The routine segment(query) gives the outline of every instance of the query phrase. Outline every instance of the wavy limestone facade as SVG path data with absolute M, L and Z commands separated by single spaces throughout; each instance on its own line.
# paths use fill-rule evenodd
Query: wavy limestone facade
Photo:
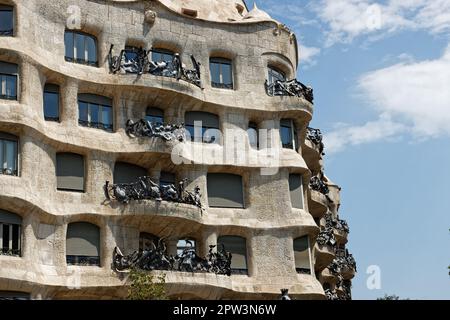
M 235 259 L 231 276 L 202 272 L 165 271 L 168 295 L 173 298 L 228 299 L 277 299 L 285 287 L 293 299 L 327 299 L 324 287 L 339 294 L 340 274 L 331 274 L 327 267 L 336 256 L 336 246 L 320 246 L 315 242 L 328 216 L 338 220 L 339 188 L 323 177 L 329 188 L 329 195 L 310 189 L 310 180 L 323 170 L 319 147 L 305 137 L 314 110 L 309 98 L 285 93 L 269 95 L 264 84 L 270 70 L 276 70 L 287 79 L 295 78 L 299 56 L 296 37 L 288 29 L 257 8 L 249 11 L 243 1 L 109 1 L 67 0 L 53 1 L 30 0 L 24 1 L 0 0 L 0 15 L 11 18 L 11 31 L 5 21 L 0 38 L 0 72 L 1 76 L 0 123 L 0 296 L 39 299 L 119 299 L 127 296 L 126 272 L 117 272 L 113 266 L 113 253 L 116 246 L 126 255 L 142 247 L 148 234 L 163 239 L 169 253 L 176 255 L 182 239 L 192 239 L 198 256 L 207 257 L 210 247 L 229 239 L 240 239 L 240 245 L 229 245 Z M 132 201 L 126 204 L 105 197 L 104 186 L 106 181 L 117 183 L 118 177 L 132 176 L 138 167 L 156 183 L 168 174 L 174 176 L 174 185 L 186 178 L 186 190 L 200 189 L 203 209 L 186 203 L 150 200 Z M 167 141 L 158 138 L 132 137 L 126 133 L 127 121 L 151 117 L 148 107 L 161 109 L 164 123 L 186 124 L 187 114 L 215 114 L 222 137 L 213 143 Z M 129 63 L 142 48 L 149 54 L 145 61 L 165 54 L 172 58 L 178 52 L 185 67 L 191 69 L 191 54 L 197 63 L 201 85 L 165 73 L 111 71 L 109 58 L 121 55 L 124 48 Z M 268 165 L 263 161 L 241 161 L 230 155 L 230 135 L 235 134 L 243 144 L 236 153 L 259 159 L 264 153 L 263 148 L 252 147 L 248 132 L 250 122 L 268 133 L 267 146 L 280 151 L 276 165 Z M 227 177 L 239 177 L 242 189 L 241 199 L 231 195 Z M 337 230 L 338 248 L 344 249 L 348 234 Z M 292 145 L 282 143 L 291 133 Z M 174 163 L 174 153 L 180 156 L 182 163 Z M 346 272 L 345 279 L 350 279 L 354 274 Z M 293 187 L 295 176 L 300 184 Z

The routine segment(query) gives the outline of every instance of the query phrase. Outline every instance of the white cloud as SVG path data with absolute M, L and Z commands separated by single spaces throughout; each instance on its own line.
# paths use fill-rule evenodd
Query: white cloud
M 316 64 L 316 62 L 314 58 L 321 52 L 320 48 L 303 46 L 300 43 L 299 48 L 299 57 L 300 65 L 307 66 L 311 66 Z
M 367 73 L 358 80 L 358 88 L 367 102 L 379 112 L 380 116 L 378 120 L 369 122 L 361 126 L 346 126 L 338 128 L 325 136 L 329 153 L 341 151 L 348 145 L 358 145 L 394 137 L 400 135 L 410 134 L 416 139 L 424 139 L 442 136 L 450 136 L 450 44 L 439 59 L 416 62 L 402 62 L 386 68 Z
M 389 0 L 385 5 L 372 0 L 321 0 L 312 4 L 312 9 L 321 21 L 326 27 L 326 46 L 330 46 L 336 43 L 349 43 L 355 38 L 362 35 L 378 35 L 372 39 L 379 39 L 381 35 L 389 34 L 402 29 L 415 30 L 423 29 L 433 34 L 450 33 L 450 1 L 446 0 Z

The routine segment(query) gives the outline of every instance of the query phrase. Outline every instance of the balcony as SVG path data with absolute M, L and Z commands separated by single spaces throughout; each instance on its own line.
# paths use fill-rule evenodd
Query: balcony
M 156 76 L 168 77 L 188 82 L 200 88 L 202 87 L 200 69 L 200 63 L 198 63 L 192 54 L 191 59 L 193 65 L 193 69 L 188 69 L 183 66 L 182 58 L 178 52 L 173 55 L 172 61 L 152 61 L 148 56 L 153 52 L 150 50 L 146 50 L 141 48 L 123 49 L 118 56 L 113 56 L 113 45 L 111 45 L 108 56 L 109 68 L 111 73 L 116 74 L 135 74 L 139 75 L 146 74 L 150 74 Z
M 122 204 L 127 204 L 131 201 L 152 200 L 160 202 L 163 201 L 188 204 L 203 209 L 201 202 L 200 188 L 197 186 L 193 192 L 189 191 L 185 189 L 186 180 L 180 181 L 178 187 L 172 184 L 170 185 L 159 185 L 155 183 L 148 177 L 140 177 L 138 181 L 134 183 L 124 184 L 111 184 L 107 180 L 104 186 L 105 197 L 110 201 L 116 201 Z
M 316 241 L 316 246 L 315 248 L 316 252 L 315 256 L 316 256 L 315 270 L 320 271 L 324 269 L 328 265 L 332 262 L 335 257 L 336 240 L 332 229 L 328 228 L 329 229 L 323 229 L 319 234 Z
M 121 272 L 135 268 L 145 271 L 172 271 L 198 273 L 211 273 L 219 275 L 243 274 L 241 273 L 236 273 L 236 269 L 231 268 L 232 253 L 226 251 L 224 245 L 215 252 L 213 251 L 216 246 L 210 246 L 209 252 L 205 258 L 199 257 L 193 248 L 186 248 L 175 256 L 168 254 L 166 245 L 161 241 L 152 248 L 146 248 L 142 250 L 136 251 L 131 254 L 126 256 L 122 254 L 119 248 L 115 248 L 113 254 L 113 267 L 116 272 Z
M 324 149 L 323 137 L 320 129 L 317 129 L 309 127 L 307 129 L 306 139 L 310 141 L 314 147 L 322 157 L 324 154 L 325 156 Z
M 349 253 L 347 249 L 344 250 L 339 248 L 336 252 L 336 257 L 328 267 L 331 274 L 336 275 L 342 275 L 343 279 L 346 280 L 352 279 L 357 271 L 356 262 L 352 254 Z
M 163 124 L 157 123 L 153 123 L 149 121 L 142 119 L 137 122 L 135 122 L 130 119 L 126 122 L 126 127 L 125 131 L 128 136 L 132 137 L 160 138 L 167 142 L 170 141 L 177 141 L 182 142 L 186 140 L 186 130 L 184 125 Z
M 292 96 L 302 98 L 306 100 L 311 103 L 313 103 L 314 96 L 313 95 L 313 88 L 306 86 L 294 78 L 293 80 L 288 80 L 284 81 L 278 80 L 270 83 L 266 80 L 265 84 L 266 94 L 272 97 L 279 96 Z

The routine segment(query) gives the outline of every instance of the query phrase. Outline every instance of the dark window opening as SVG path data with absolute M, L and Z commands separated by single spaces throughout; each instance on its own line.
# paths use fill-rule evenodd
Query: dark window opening
M 13 7 L 5 5 L 0 5 L 0 36 L 13 36 L 14 34 L 14 12 Z
M 43 99 L 44 105 L 44 117 L 46 121 L 59 121 L 59 104 L 60 100 L 59 87 L 60 86 L 51 84 L 46 84 L 44 88 L 44 95 Z
M 11 100 L 17 100 L 17 95 L 18 73 L 18 68 L 17 64 L 9 63 L 0 61 L 0 99 Z
M 191 141 L 207 143 L 220 143 L 220 139 L 219 118 L 217 115 L 205 112 L 192 111 L 185 114 L 185 127 L 191 137 Z
M 65 45 L 65 57 L 66 61 L 93 66 L 98 66 L 97 53 L 97 41 L 95 37 L 81 32 L 73 31 L 66 30 L 64 39 Z
M 112 132 L 113 130 L 113 124 L 112 103 L 111 99 L 104 97 L 91 94 L 78 94 L 79 118 L 79 125 L 87 127 L 101 129 L 105 131 Z
M 0 132 L 0 174 L 18 176 L 18 140 L 15 136 L 8 134 Z
M 236 274 L 247 275 L 248 273 L 247 260 L 246 239 L 238 236 L 222 236 L 218 238 L 217 243 L 219 248 L 224 247 L 226 251 L 232 253 L 231 266 L 231 270 L 232 274 Z
M 232 62 L 230 60 L 219 58 L 210 58 L 210 65 L 211 81 L 212 87 L 226 89 L 234 89 L 233 80 Z

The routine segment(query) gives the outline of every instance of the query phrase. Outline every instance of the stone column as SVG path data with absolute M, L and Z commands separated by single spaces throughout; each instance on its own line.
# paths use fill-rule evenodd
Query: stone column
M 62 105 L 60 109 L 61 110 L 60 119 L 63 126 L 72 127 L 78 126 L 78 81 L 74 79 L 67 78 L 65 82 L 61 87 L 61 101 Z
M 201 257 L 205 258 L 207 255 L 209 251 L 209 246 L 212 245 L 217 245 L 217 240 L 218 236 L 216 231 L 210 228 L 207 228 L 201 232 L 200 237 L 201 237 L 198 242 L 197 247 L 198 245 L 198 253 Z M 217 247 L 213 250 L 217 252 Z

